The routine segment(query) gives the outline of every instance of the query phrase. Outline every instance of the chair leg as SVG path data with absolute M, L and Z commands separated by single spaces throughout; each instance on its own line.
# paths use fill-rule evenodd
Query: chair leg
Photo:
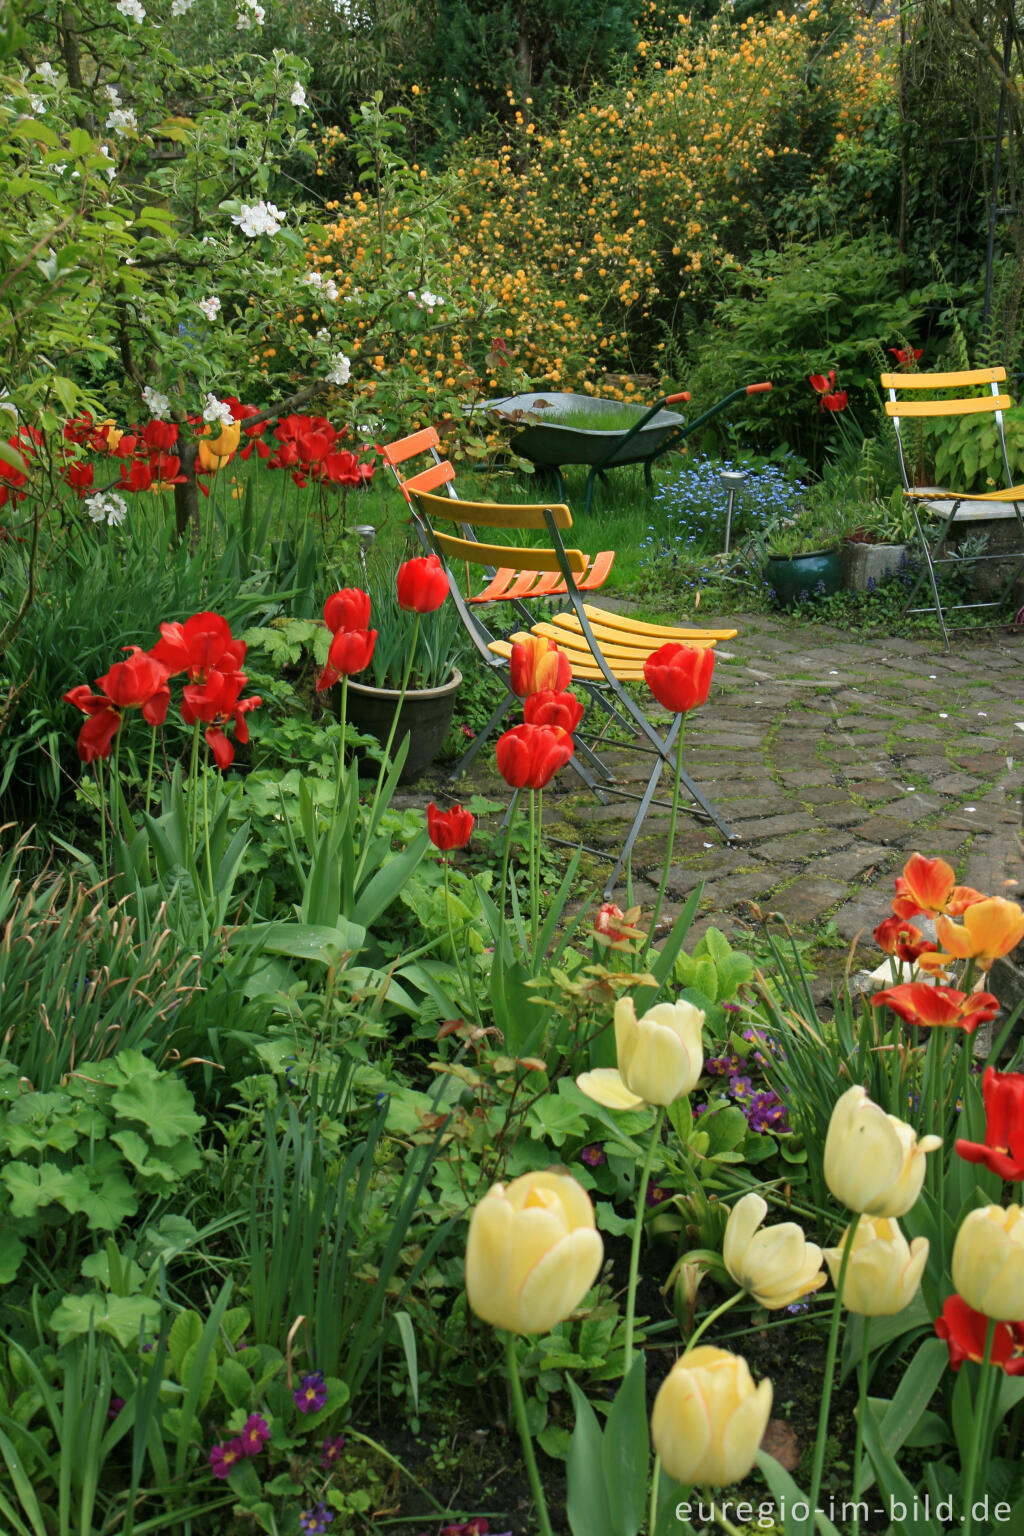
M 630 857 L 634 845 L 656 792 L 666 758 L 659 756 L 653 768 L 644 794 L 639 804 L 631 827 L 619 856 L 603 892 L 604 899 L 609 900 L 618 881 L 620 873 Z M 670 747 L 678 734 L 682 721 L 682 716 L 677 714 L 666 738 L 666 746 Z
M 933 595 L 934 610 L 939 621 L 944 641 L 945 651 L 949 653 L 951 646 L 940 596 L 934 562 L 941 552 L 949 531 L 949 527 L 959 503 L 955 503 L 953 509 L 933 547 L 929 545 L 920 518 L 918 507 L 914 502 L 912 509 L 919 542 L 924 555 L 926 570 L 919 573 L 907 597 L 903 610 L 904 614 L 914 611 L 928 612 L 927 609 L 913 610 L 911 606 L 919 588 L 927 575 Z
M 466 770 L 504 716 L 517 702 L 517 697 L 511 690 L 507 690 L 505 697 L 494 711 L 482 730 L 478 733 L 470 747 L 459 760 L 449 775 L 447 782 L 454 783 Z

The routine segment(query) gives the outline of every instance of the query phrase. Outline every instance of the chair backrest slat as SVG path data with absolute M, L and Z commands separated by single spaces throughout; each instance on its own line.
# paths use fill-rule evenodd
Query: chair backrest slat
M 439 447 L 439 438 L 434 426 L 428 426 L 411 435 L 383 447 L 382 456 L 384 462 L 392 468 L 420 454 Z
M 902 390 L 964 388 L 980 385 L 1006 382 L 1005 367 L 968 370 L 945 373 L 886 373 L 881 375 L 881 387 Z
M 1005 411 L 1010 409 L 1013 403 L 1011 396 L 1000 394 L 983 397 L 942 399 L 938 400 L 889 400 L 885 402 L 886 413 L 891 417 L 940 417 L 992 413 L 998 410 Z
M 553 503 L 513 505 L 460 500 L 456 502 L 421 491 L 413 491 L 414 500 L 429 519 L 441 519 L 466 525 L 507 529 L 543 530 L 547 528 L 545 513 L 550 511 L 555 527 L 562 530 L 572 527 L 571 514 L 567 506 Z M 524 565 L 516 549 L 517 564 Z
M 438 547 L 449 562 L 460 561 L 480 565 L 499 567 L 514 552 L 517 568 L 521 570 L 544 572 L 560 572 L 561 568 L 558 552 L 551 548 L 516 547 L 512 552 L 508 545 L 494 545 L 460 538 L 435 530 L 433 536 Z M 574 575 L 582 574 L 587 565 L 587 556 L 578 550 L 566 549 L 564 553 L 570 569 Z
M 455 469 L 449 461 L 443 460 L 399 481 L 399 487 L 406 501 L 410 503 L 410 492 L 417 490 L 431 491 L 439 486 L 449 484 L 455 479 Z

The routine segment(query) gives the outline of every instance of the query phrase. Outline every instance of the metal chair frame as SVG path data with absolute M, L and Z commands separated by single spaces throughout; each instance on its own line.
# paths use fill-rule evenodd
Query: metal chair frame
M 476 536 L 475 525 L 493 528 L 530 528 L 546 531 L 550 544 L 546 549 L 515 548 L 523 568 L 560 571 L 572 611 L 538 625 L 527 615 L 527 631 L 555 638 L 589 656 L 592 677 L 575 679 L 611 718 L 642 738 L 644 748 L 657 758 L 642 795 L 614 787 L 609 793 L 638 802 L 634 819 L 605 888 L 606 898 L 613 892 L 655 796 L 664 766 L 674 767 L 674 751 L 683 716 L 675 714 L 667 731 L 662 735 L 622 685 L 623 681 L 643 679 L 643 661 L 663 644 L 673 640 L 714 645 L 719 638 L 731 638 L 735 630 L 712 631 L 637 624 L 586 604 L 576 582 L 587 558 L 578 550 L 566 550 L 561 533 L 573 525 L 566 505 L 511 505 L 460 501 L 458 511 L 444 497 L 414 489 L 410 492 L 425 546 L 441 558 L 451 579 L 453 600 L 484 664 L 508 679 L 508 661 L 516 635 L 504 640 L 492 636 L 468 603 L 454 571 L 462 561 L 483 565 L 499 557 L 501 546 L 482 543 Z M 680 778 L 692 800 L 728 841 L 735 835 L 700 787 L 684 770 Z M 507 696 L 453 772 L 453 779 L 465 769 L 516 699 L 506 681 Z M 471 539 L 441 532 L 434 525 L 439 521 L 467 524 L 474 530 Z M 614 775 L 592 754 L 608 785 L 614 785 Z
M 1014 486 L 1006 448 L 1003 413 L 1014 403 L 999 387 L 1007 379 L 1004 367 L 937 374 L 882 374 L 881 383 L 889 396 L 885 409 L 895 428 L 905 498 L 909 500 L 925 565 L 908 593 L 904 613 L 936 613 L 947 653 L 950 649 L 949 629 L 963 626 L 947 625 L 946 612 L 1002 607 L 1024 563 L 1024 517 L 1020 508 L 1024 498 L 1024 486 Z M 979 494 L 913 486 L 908 468 L 901 426 L 902 419 L 930 419 L 966 415 L 994 415 L 1006 482 L 1005 489 Z M 957 515 L 964 503 L 988 503 L 1013 506 L 1020 535 L 1018 551 L 958 556 L 944 553 L 951 533 L 968 525 Z M 979 602 L 942 604 L 938 582 L 937 567 L 1018 558 L 999 596 Z M 928 505 L 938 526 L 938 534 L 930 544 L 919 510 Z M 915 391 L 960 390 L 955 397 L 924 400 L 912 397 Z M 931 587 L 933 604 L 916 607 L 912 605 L 926 577 Z M 988 385 L 990 396 L 963 395 L 962 390 Z M 950 503 L 948 513 L 934 504 Z M 899 398 L 910 391 L 911 398 Z

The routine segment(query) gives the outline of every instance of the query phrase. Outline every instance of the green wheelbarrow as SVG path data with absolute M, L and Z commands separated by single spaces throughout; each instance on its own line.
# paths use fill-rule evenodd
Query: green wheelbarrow
M 491 412 L 503 423 L 520 425 L 510 444 L 515 453 L 555 473 L 559 500 L 566 501 L 561 469 L 568 465 L 589 465 L 583 508 L 589 513 L 598 476 L 610 469 L 629 464 L 643 464 L 647 487 L 653 488 L 652 461 L 688 437 L 740 397 L 772 391 L 771 382 L 762 382 L 735 389 L 691 422 L 668 407 L 690 401 L 689 391 L 666 396 L 647 409 L 597 397 L 563 393 L 528 393 L 483 402 L 473 410 Z

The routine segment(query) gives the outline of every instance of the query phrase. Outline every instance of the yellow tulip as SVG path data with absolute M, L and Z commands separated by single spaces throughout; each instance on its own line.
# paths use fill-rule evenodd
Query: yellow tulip
M 796 1223 L 788 1222 L 757 1232 L 768 1211 L 767 1203 L 758 1194 L 750 1193 L 742 1197 L 729 1215 L 723 1246 L 724 1263 L 732 1279 L 762 1306 L 770 1310 L 784 1307 L 825 1284 L 826 1277 L 822 1269 L 822 1249 L 806 1241 L 803 1231 Z
M 862 1217 L 857 1227 L 845 1278 L 842 1302 L 849 1311 L 864 1316 L 882 1316 L 893 1315 L 905 1309 L 916 1294 L 929 1254 L 929 1240 L 919 1237 L 908 1244 L 896 1221 L 885 1218 Z M 824 1253 L 833 1282 L 837 1285 L 842 1259 L 849 1237 L 848 1228 L 837 1247 Z
M 577 1078 L 579 1089 L 606 1108 L 633 1109 L 644 1104 L 666 1106 L 692 1091 L 699 1079 L 704 1065 L 701 1034 L 705 1013 L 686 1001 L 657 1004 L 638 1020 L 631 998 L 620 998 L 614 1008 L 614 1022 L 618 1069 L 596 1069 Z
M 723 1487 L 742 1480 L 750 1471 L 768 1423 L 772 1402 L 772 1385 L 767 1379 L 755 1388 L 746 1360 L 720 1348 L 702 1345 L 680 1357 L 659 1390 L 653 1409 L 651 1427 L 653 1443 L 667 1473 L 678 1482 L 701 1487 Z
M 950 958 L 975 959 L 981 971 L 989 970 L 995 959 L 1006 955 L 1019 944 L 1024 935 L 1024 911 L 1019 904 L 994 896 L 967 907 L 962 916 L 962 927 L 955 924 L 948 916 L 940 915 L 936 921 L 936 934 L 946 961 Z
M 470 1306 L 483 1321 L 519 1334 L 543 1334 L 571 1315 L 595 1282 L 603 1259 L 603 1247 L 588 1194 L 572 1176 L 550 1169 L 525 1175 L 506 1185 L 496 1184 L 475 1208 L 470 1222 L 465 1263 L 466 1287 Z
M 919 1140 L 912 1128 L 872 1102 L 863 1086 L 854 1086 L 839 1098 L 831 1117 L 824 1150 L 824 1176 L 833 1196 L 848 1209 L 872 1216 L 896 1217 L 906 1214 L 916 1202 L 925 1178 L 925 1154 L 939 1148 L 942 1138 L 930 1134 Z
M 217 472 L 223 463 L 232 458 L 239 445 L 241 429 L 241 422 L 235 421 L 230 424 L 222 426 L 222 430 L 217 437 L 201 436 L 198 443 L 198 457 L 203 470 Z
M 954 1246 L 952 1260 L 952 1278 L 957 1291 L 973 1309 L 996 1321 L 1015 1322 L 1024 1320 L 1024 1210 L 1016 1204 L 1006 1209 L 991 1205 L 970 1212 L 961 1225 Z

